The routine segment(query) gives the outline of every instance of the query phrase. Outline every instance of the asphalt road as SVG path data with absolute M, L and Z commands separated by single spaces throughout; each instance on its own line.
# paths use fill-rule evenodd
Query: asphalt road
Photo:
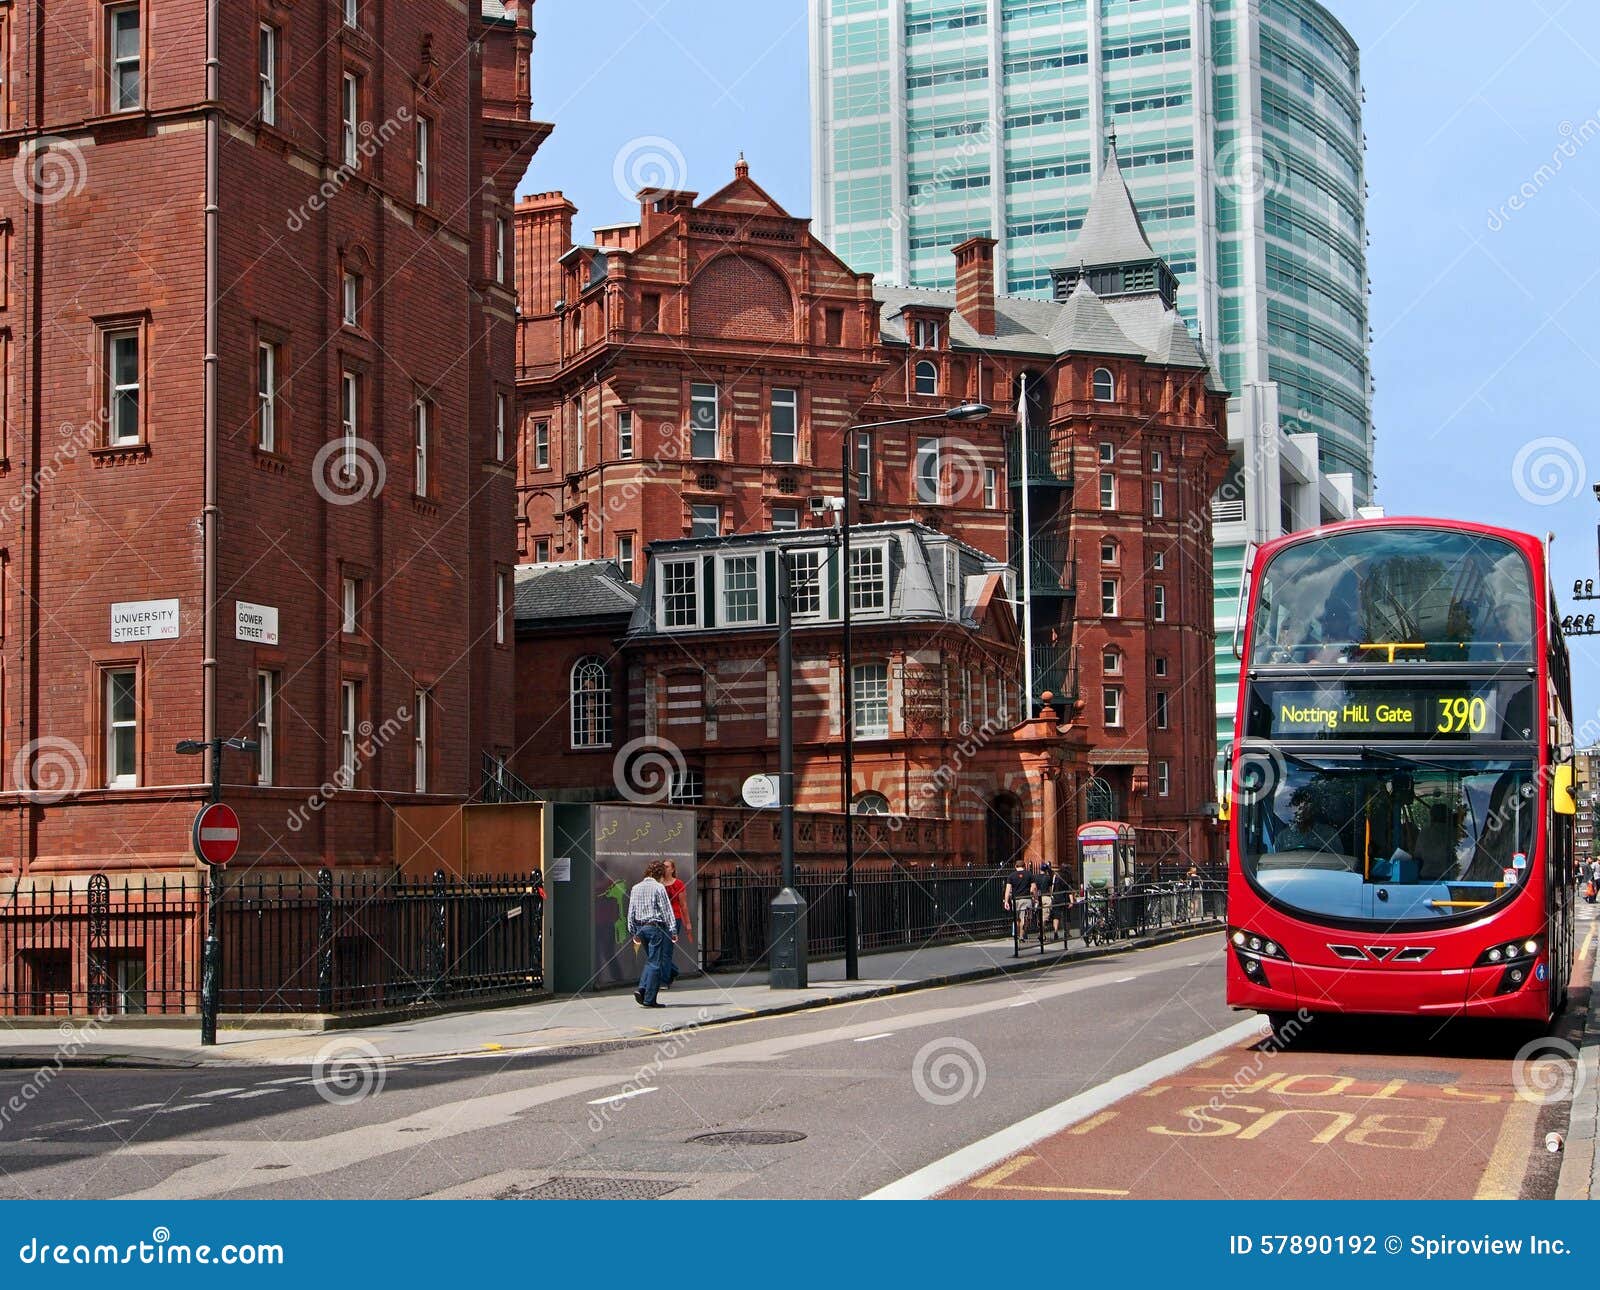
M 319 1083 L 299 1067 L 175 1070 L 0 1071 L 0 1108 L 27 1087 L 26 1107 L 0 1124 L 0 1197 L 675 1197 L 857 1197 L 873 1192 L 1034 1115 L 1239 1023 L 1222 1003 L 1221 937 L 1211 935 L 1108 960 L 672 1034 L 656 1042 L 541 1054 L 352 1068 Z M 1125 1191 L 1153 1141 L 1141 1131 L 1054 1172 L 1093 1172 L 1095 1186 Z M 1409 1040 L 1423 1085 L 1455 1062 L 1474 1062 L 1415 1034 Z M 1284 1130 L 1255 1142 L 1260 1159 L 1302 1159 L 1305 1145 Z M 1391 1194 L 1388 1187 L 1362 1181 L 1359 1165 L 1337 1174 L 1338 1195 Z M 1188 1177 L 1150 1175 L 1133 1194 L 1187 1194 Z M 1472 1078 L 1508 1083 L 1510 1062 L 1495 1054 Z M 1393 1169 L 1392 1153 L 1372 1152 L 1374 1171 Z M 1496 1136 L 1487 1119 L 1463 1129 Z

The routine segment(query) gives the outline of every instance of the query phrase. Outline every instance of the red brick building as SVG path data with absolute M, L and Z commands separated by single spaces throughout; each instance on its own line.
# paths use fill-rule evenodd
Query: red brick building
M 513 743 L 510 596 L 516 550 L 512 420 L 516 302 L 510 247 L 515 188 L 548 127 L 529 121 L 530 0 L 246 0 L 131 0 L 59 6 L 19 0 L 0 9 L 0 161 L 19 177 L 0 197 L 0 383 L 6 402 L 0 453 L 0 873 L 37 875 L 190 866 L 188 828 L 209 776 L 205 758 L 176 755 L 178 740 L 236 736 L 260 741 L 260 752 L 226 754 L 223 790 L 244 817 L 244 859 L 271 866 L 378 863 L 388 858 L 395 803 L 457 800 L 476 788 L 483 756 L 508 753 Z
M 518 204 L 519 545 L 524 562 L 614 559 L 632 581 L 645 581 L 647 548 L 659 542 L 831 525 L 826 499 L 840 494 L 844 439 L 854 425 L 917 417 L 926 421 L 855 435 L 862 523 L 913 520 L 1012 565 L 1008 595 L 1026 604 L 1033 711 L 1051 691 L 1087 741 L 1094 773 L 1075 786 L 1074 818 L 1108 814 L 1134 821 L 1191 857 L 1210 855 L 1213 787 L 1210 500 L 1226 463 L 1225 396 L 1175 308 L 1175 281 L 1146 238 L 1113 154 L 1070 258 L 1084 268 L 1058 273 L 1055 301 L 995 298 L 991 241 L 977 237 L 957 247 L 957 291 L 881 288 L 850 270 L 756 184 L 741 160 L 731 184 L 702 201 L 693 192 L 644 191 L 638 223 L 597 230 L 592 244 L 573 243 L 574 207 L 554 192 Z M 994 411 L 981 423 L 941 420 L 940 412 L 979 401 Z M 1021 451 L 1024 404 L 1029 451 Z

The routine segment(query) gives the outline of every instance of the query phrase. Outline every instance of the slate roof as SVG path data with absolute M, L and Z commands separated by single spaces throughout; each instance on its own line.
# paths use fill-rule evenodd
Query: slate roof
M 1109 148 L 1105 164 L 1092 196 L 1084 221 L 1071 247 L 1070 260 L 1087 268 L 1150 260 L 1158 258 L 1146 234 L 1121 170 L 1114 141 Z
M 639 598 L 638 588 L 625 578 L 619 566 L 609 559 L 520 565 L 515 571 L 514 612 L 516 624 L 523 626 L 552 625 L 585 619 L 612 618 L 626 619 L 632 615 Z

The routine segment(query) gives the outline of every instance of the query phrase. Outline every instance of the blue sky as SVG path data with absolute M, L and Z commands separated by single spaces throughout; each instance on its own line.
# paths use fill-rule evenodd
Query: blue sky
M 1553 532 L 1564 607 L 1574 578 L 1595 576 L 1600 508 L 1588 486 L 1600 482 L 1600 434 L 1593 405 L 1600 390 L 1600 330 L 1593 325 L 1600 276 L 1600 7 L 1589 0 L 1329 0 L 1362 48 L 1366 105 L 1379 501 L 1392 513 L 1478 518 L 1535 533 Z M 537 0 L 534 76 L 535 114 L 558 125 L 528 174 L 527 191 L 561 188 L 580 208 L 579 229 L 634 217 L 631 189 L 669 174 L 673 183 L 708 194 L 726 182 L 742 149 L 758 182 L 794 213 L 811 213 L 806 0 Z M 1600 637 L 1574 640 L 1577 722 L 1600 722 Z

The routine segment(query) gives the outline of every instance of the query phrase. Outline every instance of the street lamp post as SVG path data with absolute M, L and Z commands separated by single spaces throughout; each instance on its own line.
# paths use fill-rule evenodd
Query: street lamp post
M 936 421 L 969 421 L 982 419 L 991 414 L 991 407 L 980 403 L 964 403 L 941 413 L 848 426 L 843 437 L 841 476 L 843 495 L 840 525 L 841 529 L 843 744 L 841 775 L 845 841 L 844 864 L 845 898 L 845 979 L 859 980 L 857 905 L 854 878 L 853 764 L 854 758 L 854 690 L 852 642 L 851 529 L 855 489 L 854 458 L 863 434 L 882 428 Z
M 216 1045 L 219 1004 L 221 960 L 220 939 L 220 907 L 223 891 L 222 865 L 208 865 L 207 930 L 202 952 L 201 1009 L 201 1043 L 205 1046 Z M 180 755 L 210 754 L 209 802 L 214 805 L 221 802 L 222 753 L 224 749 L 253 752 L 259 747 L 257 741 L 240 738 L 217 738 L 209 740 L 183 740 L 174 749 Z

